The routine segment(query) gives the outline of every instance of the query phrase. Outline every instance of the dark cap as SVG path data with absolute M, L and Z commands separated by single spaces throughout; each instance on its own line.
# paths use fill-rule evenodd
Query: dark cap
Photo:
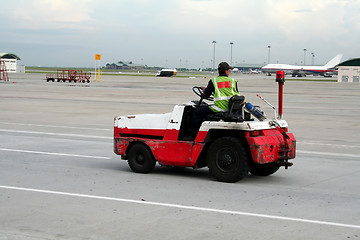
M 233 67 L 232 67 L 226 62 L 223 62 L 219 63 L 218 67 L 218 71 L 223 72 L 230 69 L 233 69 Z

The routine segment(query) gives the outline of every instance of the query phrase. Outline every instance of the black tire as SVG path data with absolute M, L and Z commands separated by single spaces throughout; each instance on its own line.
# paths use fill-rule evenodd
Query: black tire
M 130 149 L 128 153 L 128 164 L 129 166 L 134 172 L 139 173 L 148 173 L 153 170 L 154 166 L 155 168 L 156 161 L 152 153 L 149 148 L 145 145 L 141 143 L 135 143 Z
M 273 163 L 261 164 L 254 163 L 252 164 L 251 165 L 250 172 L 252 175 L 259 176 L 268 176 L 276 172 L 280 167 L 277 163 Z
M 208 151 L 207 160 L 208 166 L 210 172 L 216 180 L 223 182 L 233 183 L 238 181 L 248 175 L 249 170 L 249 166 L 246 152 L 242 144 L 238 139 L 231 137 L 223 137 L 214 141 L 211 145 Z

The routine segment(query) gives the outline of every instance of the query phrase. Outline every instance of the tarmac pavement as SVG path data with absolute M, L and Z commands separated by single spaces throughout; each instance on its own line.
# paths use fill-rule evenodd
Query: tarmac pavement
M 294 133 L 297 140 L 297 156 L 292 161 L 295 165 L 287 170 L 282 168 L 273 175 L 266 177 L 257 177 L 250 175 L 237 183 L 232 184 L 215 182 L 206 168 L 194 170 L 189 168 L 179 169 L 157 166 L 152 173 L 136 175 L 120 157 L 114 154 L 112 149 L 113 117 L 119 115 L 171 112 L 174 105 L 198 99 L 191 91 L 192 86 L 206 85 L 210 78 L 165 78 L 130 76 L 104 76 L 102 81 L 88 84 L 47 82 L 43 80 L 45 74 L 10 74 L 10 82 L 0 82 L 0 240 L 19 239 L 252 239 L 360 239 L 360 195 L 359 191 L 360 161 L 359 133 L 360 85 L 353 83 L 286 81 L 284 87 L 284 118 L 289 122 L 289 131 Z M 239 81 L 239 89 L 249 102 L 262 107 L 268 117 L 274 117 L 271 108 L 255 96 L 259 94 L 277 107 L 277 85 L 274 78 L 261 75 L 234 75 Z

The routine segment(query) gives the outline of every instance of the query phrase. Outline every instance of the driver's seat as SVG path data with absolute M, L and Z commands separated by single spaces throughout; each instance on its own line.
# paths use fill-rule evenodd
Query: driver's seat
M 244 103 L 245 99 L 245 98 L 246 97 L 242 96 L 235 95 L 231 97 L 229 101 L 229 111 L 230 113 L 234 113 L 240 110 L 242 110 L 242 107 Z

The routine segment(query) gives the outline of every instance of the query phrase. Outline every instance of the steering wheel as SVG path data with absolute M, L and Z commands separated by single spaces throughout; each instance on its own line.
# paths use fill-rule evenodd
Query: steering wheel
M 192 89 L 195 94 L 200 97 L 201 100 L 199 101 L 202 101 L 204 99 L 211 101 L 212 101 L 215 99 L 211 96 L 210 96 L 206 98 L 204 96 L 204 92 L 202 88 L 200 87 L 194 86 Z
M 200 97 L 200 100 L 197 102 L 196 107 L 196 108 L 200 106 L 203 100 L 204 99 L 212 101 L 214 100 L 212 96 L 205 98 L 204 96 L 204 92 L 202 88 L 200 87 L 194 86 L 192 89 L 195 94 Z

